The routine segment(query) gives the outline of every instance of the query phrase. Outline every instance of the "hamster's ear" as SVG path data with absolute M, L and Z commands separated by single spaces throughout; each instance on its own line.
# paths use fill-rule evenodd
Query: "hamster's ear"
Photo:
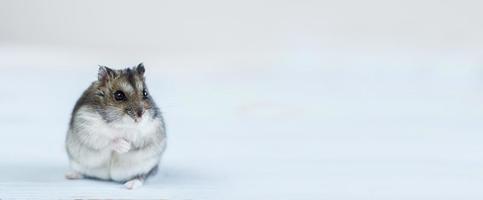
M 140 75 L 143 76 L 145 72 L 145 68 L 143 63 L 139 63 L 136 68 L 136 72 Z
M 115 73 L 116 74 L 114 70 L 109 68 L 108 67 L 99 65 L 98 76 L 98 80 L 104 82 L 110 79 L 115 77 Z

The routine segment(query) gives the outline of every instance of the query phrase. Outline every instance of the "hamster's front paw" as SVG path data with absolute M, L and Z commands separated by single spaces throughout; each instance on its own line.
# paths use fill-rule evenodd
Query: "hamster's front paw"
M 121 153 L 125 153 L 129 151 L 131 148 L 131 144 L 126 140 L 122 138 L 118 138 L 113 141 L 112 148 L 114 151 L 121 154 Z

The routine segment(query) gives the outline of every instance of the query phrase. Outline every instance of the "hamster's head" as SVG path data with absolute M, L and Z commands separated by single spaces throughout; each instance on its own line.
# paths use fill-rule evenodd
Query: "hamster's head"
M 95 94 L 97 101 L 97 110 L 107 122 L 121 121 L 126 122 L 126 120 L 137 123 L 141 121 L 145 118 L 154 118 L 157 112 L 156 107 L 149 93 L 146 85 L 144 76 L 145 70 L 144 65 L 141 63 L 135 67 L 118 70 L 116 70 L 103 66 L 99 66 L 98 77 Z

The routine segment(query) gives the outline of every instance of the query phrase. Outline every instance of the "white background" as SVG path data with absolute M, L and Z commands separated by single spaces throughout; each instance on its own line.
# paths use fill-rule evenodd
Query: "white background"
M 483 3 L 479 1 L 150 1 L 34 1 L 0 0 L 0 199 L 27 198 L 61 199 L 84 198 L 212 199 L 483 199 L 483 123 Z M 68 181 L 62 178 L 67 165 L 63 144 L 71 109 L 83 90 L 96 78 L 98 64 L 119 68 L 134 66 L 140 62 L 146 63 L 148 87 L 164 113 L 167 122 L 169 143 L 159 174 L 138 191 L 127 191 L 118 184 L 88 180 Z

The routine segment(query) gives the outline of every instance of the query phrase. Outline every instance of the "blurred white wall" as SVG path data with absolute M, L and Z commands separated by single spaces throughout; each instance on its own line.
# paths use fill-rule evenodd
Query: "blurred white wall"
M 126 50 L 137 51 L 182 52 L 241 52 L 291 51 L 295 49 L 303 49 L 309 51 L 337 48 L 365 51 L 406 50 L 424 50 L 481 52 L 483 44 L 483 22 L 482 1 L 452 1 L 430 0 L 389 1 L 379 0 L 359 1 L 355 0 L 333 1 L 277 1 L 273 0 L 259 1 L 218 1 L 214 0 L 202 1 L 124 1 L 108 0 L 70 1 L 58 0 L 46 1 L 2 0 L 0 4 L 0 44 L 30 44 L 66 46 L 70 48 L 103 48 L 118 51 Z

